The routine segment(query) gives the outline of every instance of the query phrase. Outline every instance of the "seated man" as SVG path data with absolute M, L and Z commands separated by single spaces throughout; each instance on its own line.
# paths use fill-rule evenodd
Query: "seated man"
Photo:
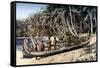
M 38 44 L 37 48 L 38 46 L 38 51 L 44 51 L 45 49 L 45 47 L 43 41 L 38 41 L 37 45 Z

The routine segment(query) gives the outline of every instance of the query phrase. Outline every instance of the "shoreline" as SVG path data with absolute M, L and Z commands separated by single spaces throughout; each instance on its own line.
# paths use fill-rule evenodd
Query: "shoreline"
M 96 57 L 96 52 L 94 53 L 90 53 L 86 54 L 84 50 L 84 48 L 87 48 L 85 47 L 83 48 L 82 48 L 75 50 L 67 52 L 66 52 L 59 54 L 55 55 L 42 58 L 41 58 L 38 60 L 37 60 L 34 58 L 24 58 L 23 60 L 22 55 L 22 54 L 21 50 L 17 50 L 16 53 L 16 59 L 17 65 L 29 65 L 34 64 L 32 65 L 37 64 L 45 64 L 58 63 L 63 63 L 67 62 L 65 63 L 70 62 L 84 61 L 88 61 L 92 60 L 88 58 L 92 57 L 91 56 L 94 58 L 92 61 L 95 61 L 96 59 L 95 55 Z M 96 42 L 96 37 L 92 37 L 90 41 L 90 44 L 92 44 Z M 89 59 L 89 60 L 85 60 L 88 59 Z

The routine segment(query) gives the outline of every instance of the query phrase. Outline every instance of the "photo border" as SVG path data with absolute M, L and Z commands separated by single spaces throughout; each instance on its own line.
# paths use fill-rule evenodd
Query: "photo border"
M 94 62 L 98 62 L 98 6 L 87 5 L 83 5 L 71 4 L 67 4 L 53 3 L 49 3 L 39 2 L 35 2 L 21 1 L 13 1 L 10 3 L 11 7 L 11 33 L 10 31 L 11 35 L 10 33 L 11 37 L 11 41 L 10 39 L 11 47 L 11 51 L 10 49 L 11 54 L 10 61 L 11 61 L 10 65 L 16 67 L 29 66 L 34 66 L 47 65 L 53 65 L 62 64 L 66 64 L 79 63 L 87 63 Z M 94 61 L 84 61 L 70 62 L 66 62 L 60 63 L 62 62 L 56 63 L 50 63 L 46 64 L 48 63 L 44 64 L 35 64 L 21 65 L 16 65 L 16 3 L 20 3 L 33 4 L 48 4 L 61 5 L 67 5 L 65 6 L 69 5 L 74 6 L 79 6 L 92 7 L 96 7 L 96 11 L 97 23 L 96 36 L 96 60 Z

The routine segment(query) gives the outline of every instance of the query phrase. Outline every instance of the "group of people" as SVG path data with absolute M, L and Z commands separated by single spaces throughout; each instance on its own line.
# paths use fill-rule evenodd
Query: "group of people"
M 44 42 L 43 40 L 38 40 L 34 39 L 31 35 L 31 38 L 30 38 L 32 42 L 33 47 L 28 48 L 30 47 L 26 46 L 29 45 L 27 39 L 24 40 L 23 51 L 26 51 L 27 54 L 30 54 L 32 50 L 35 52 L 41 52 L 45 51 L 45 47 Z M 55 51 L 56 50 L 56 46 L 57 42 L 56 37 L 54 37 L 53 41 L 49 38 L 51 38 L 49 35 L 47 45 L 48 45 L 47 48 L 48 51 L 52 50 L 52 47 Z M 36 58 L 37 60 L 37 57 Z
M 34 48 L 34 49 L 36 52 L 40 52 L 45 51 L 45 47 L 44 42 L 45 41 L 35 40 L 36 42 Z M 55 36 L 53 41 L 52 42 L 49 36 L 48 38 L 48 43 L 47 41 L 48 48 L 47 48 L 49 52 L 52 48 L 52 46 L 55 51 L 56 49 L 56 45 L 57 41 Z

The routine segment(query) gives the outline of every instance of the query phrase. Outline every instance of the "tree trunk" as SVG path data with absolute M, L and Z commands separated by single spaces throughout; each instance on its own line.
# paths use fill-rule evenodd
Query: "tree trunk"
M 76 36 L 77 34 L 77 33 L 74 27 L 72 19 L 72 15 L 70 6 L 69 5 L 69 10 L 70 14 L 69 12 L 70 15 L 71 23 L 73 31 L 75 34 Z
M 27 43 L 25 39 L 24 41 L 24 45 L 22 46 L 23 50 L 23 53 L 28 54 L 30 54 L 29 48 Z
M 33 45 L 34 50 L 35 48 L 36 47 L 34 38 L 31 36 L 30 39 Z
M 90 13 L 90 17 L 91 29 L 91 33 L 93 33 L 93 26 L 92 17 L 92 13 Z

